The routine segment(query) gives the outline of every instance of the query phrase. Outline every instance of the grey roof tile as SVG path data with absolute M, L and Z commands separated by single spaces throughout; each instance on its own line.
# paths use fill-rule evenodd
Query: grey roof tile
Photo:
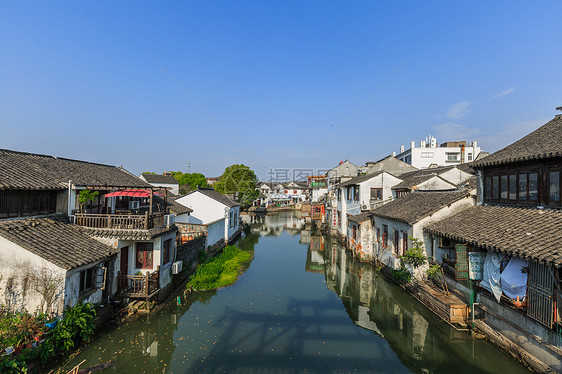
M 457 201 L 470 195 L 466 192 L 446 192 L 437 191 L 433 192 L 416 192 L 410 193 L 393 201 L 371 211 L 372 215 L 412 224 L 420 220 Z
M 431 233 L 469 244 L 492 250 L 504 252 L 521 257 L 553 263 L 557 266 L 562 266 L 562 211 L 558 210 L 499 206 L 473 206 L 450 217 L 429 225 L 424 229 Z
M 69 224 L 66 216 L 57 215 L 50 217 L 0 221 L 0 236 L 1 236 L 34 254 L 64 269 L 69 270 L 84 265 L 100 261 L 114 255 L 118 252 L 111 247 L 104 244 L 91 237 L 87 231 L 79 226 L 73 224 Z
M 117 187 L 151 187 L 146 182 L 121 168 L 113 166 L 43 155 L 12 151 L 0 149 L 0 190 L 5 189 L 52 189 L 59 190 L 67 188 L 70 179 L 74 184 L 80 186 L 91 186 L 102 187 L 106 186 Z
M 562 117 L 556 117 L 533 132 L 502 149 L 478 161 L 473 162 L 473 168 L 481 168 L 528 160 L 535 160 L 559 157 L 562 157 Z

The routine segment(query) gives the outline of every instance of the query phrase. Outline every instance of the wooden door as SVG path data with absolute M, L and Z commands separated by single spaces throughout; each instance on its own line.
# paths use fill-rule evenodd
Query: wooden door
M 122 275 L 128 275 L 128 258 L 129 246 L 128 246 L 121 248 L 120 268 L 120 271 Z

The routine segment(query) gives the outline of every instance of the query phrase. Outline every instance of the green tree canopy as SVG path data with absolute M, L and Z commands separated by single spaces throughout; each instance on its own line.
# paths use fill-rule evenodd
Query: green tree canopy
M 191 190 L 195 190 L 198 188 L 208 188 L 209 186 L 204 175 L 200 173 L 184 173 L 177 171 L 179 172 L 171 172 L 171 174 L 178 182 L 180 186 L 180 193 L 186 193 Z
M 245 208 L 249 207 L 259 194 L 255 187 L 258 180 L 253 170 L 242 164 L 235 164 L 226 168 L 219 181 L 214 184 L 213 188 L 217 191 L 224 194 L 231 194 L 237 197 L 237 201 Z

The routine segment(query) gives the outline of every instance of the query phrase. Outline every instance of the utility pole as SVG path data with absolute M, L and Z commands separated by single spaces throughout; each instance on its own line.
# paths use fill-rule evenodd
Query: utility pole
M 188 169 L 187 167 L 188 171 L 188 174 L 192 173 L 190 172 L 191 162 L 192 161 L 188 160 Z

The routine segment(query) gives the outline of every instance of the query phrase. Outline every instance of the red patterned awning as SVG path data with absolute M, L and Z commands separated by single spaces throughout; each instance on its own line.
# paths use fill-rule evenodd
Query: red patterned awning
M 150 195 L 150 191 L 148 190 L 139 190 L 125 189 L 127 190 L 116 191 L 105 195 L 106 198 L 109 197 L 123 196 L 134 197 L 149 197 Z

